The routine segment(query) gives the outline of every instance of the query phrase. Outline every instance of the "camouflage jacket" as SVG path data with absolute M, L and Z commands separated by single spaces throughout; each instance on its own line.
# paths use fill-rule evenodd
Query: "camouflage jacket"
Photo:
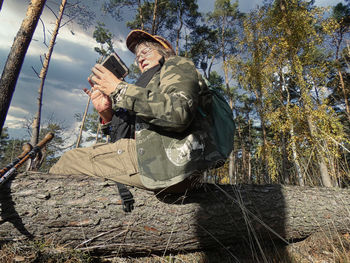
M 190 175 L 212 167 L 223 158 L 217 151 L 213 140 L 208 133 L 212 121 L 209 113 L 211 98 L 208 88 L 203 79 L 196 69 L 192 61 L 182 57 L 175 56 L 168 59 L 157 73 L 151 79 L 145 89 L 125 82 L 118 84 L 116 91 L 111 94 L 113 109 L 124 108 L 136 113 L 135 134 L 137 156 L 140 175 L 142 183 L 149 189 L 155 189 L 167 187 L 180 182 Z

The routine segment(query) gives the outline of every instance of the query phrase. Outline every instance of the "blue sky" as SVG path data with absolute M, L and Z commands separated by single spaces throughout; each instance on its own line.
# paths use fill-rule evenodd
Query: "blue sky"
M 78 124 L 74 118 L 74 113 L 83 113 L 88 97 L 83 93 L 82 89 L 89 86 L 86 79 L 98 56 L 94 49 L 97 45 L 92 36 L 93 27 L 86 31 L 73 24 L 62 28 L 57 39 L 44 88 L 43 109 L 43 120 L 51 118 L 67 127 L 67 135 L 71 140 L 75 140 Z M 48 50 L 43 43 L 43 30 L 40 22 L 39 23 L 26 56 L 6 120 L 5 124 L 9 129 L 11 137 L 17 137 L 28 136 L 22 127 L 24 122 L 36 113 L 37 106 L 37 95 L 40 82 L 32 68 L 39 72 L 41 68 L 40 57 Z M 0 13 L 0 70 L 2 71 L 15 36 L 25 16 L 29 0 L 5 0 Z M 105 16 L 99 20 L 110 26 L 110 30 L 115 36 L 114 45 L 117 52 L 128 65 L 132 63 L 134 57 L 127 49 L 124 43 L 128 30 L 123 23 L 118 23 L 112 18 Z M 240 11 L 246 12 L 263 2 L 258 0 L 239 0 Z M 45 7 L 42 17 L 47 29 L 53 29 L 55 18 L 49 10 Z M 201 13 L 211 11 L 214 6 L 214 0 L 198 0 Z M 319 0 L 315 3 L 320 6 L 335 5 L 341 0 Z M 57 7 L 58 0 L 48 0 L 47 3 L 52 7 Z

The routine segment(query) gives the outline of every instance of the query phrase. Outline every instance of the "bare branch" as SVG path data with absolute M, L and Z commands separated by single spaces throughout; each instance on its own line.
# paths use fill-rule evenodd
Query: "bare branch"
M 39 74 L 32 65 L 31 69 L 32 68 L 34 72 L 37 76 L 39 78 L 40 78 Z
M 56 18 L 57 21 L 58 17 L 53 10 L 53 9 L 46 4 L 45 6 L 49 9 Z
M 42 24 L 43 30 L 43 42 L 46 46 L 46 35 L 45 31 L 46 33 L 45 25 L 42 19 L 41 18 L 39 19 Z

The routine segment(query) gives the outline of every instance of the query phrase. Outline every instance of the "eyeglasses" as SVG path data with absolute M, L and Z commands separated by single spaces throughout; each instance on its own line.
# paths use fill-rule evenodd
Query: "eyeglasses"
M 148 47 L 146 48 L 145 48 L 137 55 L 135 59 L 135 63 L 138 63 L 141 57 L 144 58 L 149 56 L 153 50 L 153 49 Z

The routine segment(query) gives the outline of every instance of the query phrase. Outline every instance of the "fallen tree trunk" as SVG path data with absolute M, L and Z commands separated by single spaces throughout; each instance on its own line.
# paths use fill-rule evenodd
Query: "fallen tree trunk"
M 205 185 L 200 189 L 185 196 L 165 195 L 154 196 L 154 193 L 138 189 L 131 189 L 136 202 L 132 213 L 123 213 L 116 184 L 112 181 L 75 175 L 66 176 L 36 173 L 31 172 L 19 175 L 0 189 L 1 214 L 0 219 L 0 242 L 4 242 L 28 239 L 38 239 L 53 240 L 70 248 L 77 248 L 107 255 L 141 254 L 186 251 L 219 247 L 225 248 L 235 243 L 244 243 L 251 244 L 252 240 L 264 242 L 273 240 L 287 242 L 291 240 L 304 238 L 317 231 L 334 230 L 345 233 L 350 231 L 350 189 L 326 188 L 314 188 L 273 185 L 258 186 L 254 185 L 223 186 Z

